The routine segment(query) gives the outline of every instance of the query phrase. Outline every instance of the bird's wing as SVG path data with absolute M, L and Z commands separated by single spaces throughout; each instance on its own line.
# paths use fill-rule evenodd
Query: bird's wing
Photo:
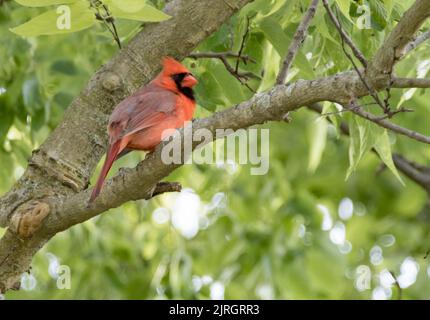
M 167 118 L 175 114 L 177 95 L 171 91 L 153 86 L 147 86 L 121 102 L 115 109 L 110 118 L 108 129 L 110 137 L 111 143 L 126 136 L 151 127 L 158 124 Z

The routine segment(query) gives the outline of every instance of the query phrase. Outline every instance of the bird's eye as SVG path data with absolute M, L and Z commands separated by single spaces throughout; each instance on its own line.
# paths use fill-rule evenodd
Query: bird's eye
M 175 82 L 180 82 L 178 83 L 182 82 L 182 80 L 187 76 L 191 74 L 189 73 L 185 73 L 186 72 L 182 73 L 174 74 L 171 76 L 172 78 Z

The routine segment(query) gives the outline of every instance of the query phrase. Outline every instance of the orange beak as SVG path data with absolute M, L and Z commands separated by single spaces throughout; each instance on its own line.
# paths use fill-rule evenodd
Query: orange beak
M 197 84 L 198 82 L 198 80 L 191 74 L 187 74 L 189 75 L 185 76 L 181 83 L 182 86 L 185 87 L 191 88 Z

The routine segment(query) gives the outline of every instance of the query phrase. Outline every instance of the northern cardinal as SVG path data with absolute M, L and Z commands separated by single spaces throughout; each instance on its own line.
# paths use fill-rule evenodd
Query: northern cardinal
M 163 69 L 158 76 L 147 85 L 140 89 L 117 105 L 110 117 L 108 125 L 109 145 L 103 167 L 90 199 L 91 204 L 99 194 L 105 179 L 114 161 L 131 150 L 138 150 L 151 151 L 161 142 L 163 131 L 169 129 L 175 129 L 183 126 L 184 122 L 192 119 L 196 104 L 192 88 L 197 84 L 197 80 L 181 63 L 167 56 L 163 61 Z

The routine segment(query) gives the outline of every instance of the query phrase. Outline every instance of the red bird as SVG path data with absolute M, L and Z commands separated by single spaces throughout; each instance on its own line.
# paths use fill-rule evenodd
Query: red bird
M 130 151 L 137 150 L 152 151 L 162 140 L 163 130 L 181 128 L 186 121 L 192 120 L 196 104 L 192 88 L 197 84 L 197 80 L 181 63 L 167 56 L 163 61 L 163 69 L 159 75 L 146 86 L 136 91 L 132 96 L 128 97 L 118 104 L 110 117 L 108 125 L 109 145 L 103 167 L 90 199 L 90 203 L 98 196 L 108 173 L 114 161 Z

